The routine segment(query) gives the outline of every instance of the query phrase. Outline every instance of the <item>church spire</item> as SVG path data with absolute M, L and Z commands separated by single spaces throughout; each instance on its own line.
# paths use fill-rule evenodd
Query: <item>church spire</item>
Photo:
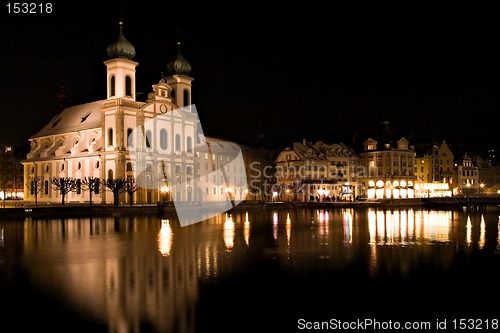
M 131 43 L 124 37 L 123 32 L 123 23 L 121 20 L 119 23 L 119 34 L 116 40 L 110 44 L 107 48 L 107 53 L 110 59 L 117 58 L 122 58 L 131 59 L 135 57 L 136 53 L 135 49 Z
M 167 69 L 169 74 L 172 75 L 178 74 L 179 75 L 184 75 L 189 76 L 189 75 L 191 71 L 191 66 L 187 60 L 183 57 L 180 51 L 180 42 L 177 42 L 177 54 L 167 65 Z

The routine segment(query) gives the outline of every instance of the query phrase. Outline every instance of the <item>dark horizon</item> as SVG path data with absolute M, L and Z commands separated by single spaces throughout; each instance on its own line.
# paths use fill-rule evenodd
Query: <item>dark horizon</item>
M 491 38 L 496 38 L 494 22 L 485 18 L 471 25 L 460 25 L 452 18 L 427 16 L 425 21 L 408 17 L 396 18 L 340 11 L 330 16 L 318 13 L 305 19 L 308 9 L 285 16 L 248 8 L 249 17 L 218 15 L 196 12 L 184 20 L 174 19 L 177 8 L 160 4 L 153 10 L 145 4 L 105 3 L 97 10 L 90 5 L 82 5 L 77 14 L 67 5 L 56 4 L 52 14 L 27 16 L 3 14 L 0 32 L 6 46 L 1 54 L 5 86 L 2 95 L 6 108 L 0 130 L 0 141 L 18 146 L 28 144 L 27 140 L 57 114 L 59 86 L 64 82 L 70 106 L 105 99 L 105 73 L 106 47 L 119 35 L 118 21 L 123 20 L 123 34 L 136 50 L 138 100 L 143 100 L 166 71 L 166 65 L 177 53 L 177 42 L 181 43 L 180 52 L 192 66 L 193 98 L 206 134 L 246 144 L 255 144 L 261 128 L 270 147 L 282 147 L 294 141 L 346 142 L 388 120 L 395 133 L 412 141 L 444 141 L 454 144 L 500 144 L 494 119 L 499 109 L 499 53 Z

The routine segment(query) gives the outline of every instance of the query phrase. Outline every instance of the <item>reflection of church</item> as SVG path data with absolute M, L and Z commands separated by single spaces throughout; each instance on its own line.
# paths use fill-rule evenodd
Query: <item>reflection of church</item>
M 108 60 L 104 61 L 106 68 L 106 99 L 64 108 L 53 119 L 30 138 L 31 150 L 24 161 L 25 201 L 61 202 L 60 191 L 53 189 L 50 180 L 54 177 L 65 177 L 77 179 L 78 184 L 76 190 L 69 193 L 66 202 L 89 202 L 90 194 L 85 182 L 86 177 L 98 178 L 100 183 L 106 179 L 120 179 L 133 178 L 140 185 L 138 191 L 134 193 L 134 203 L 156 203 L 162 199 L 161 189 L 169 188 L 169 199 L 179 201 L 199 201 L 202 193 L 214 193 L 212 188 L 208 189 L 206 184 L 199 184 L 198 170 L 197 149 L 205 142 L 195 107 L 191 102 L 192 88 L 191 66 L 181 54 L 179 47 L 177 54 L 167 65 L 167 75 L 154 85 L 145 102 L 136 100 L 136 68 L 139 64 L 132 60 L 136 54 L 135 49 L 125 38 L 120 23 L 120 31 L 117 39 L 107 47 Z M 99 203 L 113 203 L 113 194 L 99 186 L 92 194 L 92 201 Z M 36 178 L 41 184 L 35 187 L 30 185 Z M 130 199 L 123 193 L 120 202 Z M 245 182 L 238 179 L 238 184 Z

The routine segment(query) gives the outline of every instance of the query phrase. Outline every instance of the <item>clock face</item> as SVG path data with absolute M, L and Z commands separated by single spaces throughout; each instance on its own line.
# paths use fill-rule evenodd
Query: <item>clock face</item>
M 160 112 L 162 113 L 166 113 L 167 111 L 167 106 L 165 104 L 161 104 L 163 105 L 160 105 Z

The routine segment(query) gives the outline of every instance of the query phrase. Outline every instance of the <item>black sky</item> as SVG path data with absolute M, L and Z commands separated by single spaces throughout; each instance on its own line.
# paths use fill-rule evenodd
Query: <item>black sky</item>
M 124 20 L 124 35 L 136 48 L 137 74 L 137 91 L 146 97 L 166 69 L 166 64 L 176 53 L 176 42 L 181 41 L 181 53 L 192 65 L 193 98 L 206 134 L 246 143 L 254 143 L 261 125 L 269 146 L 279 147 L 302 139 L 349 143 L 383 121 L 389 121 L 392 131 L 413 141 L 444 140 L 454 143 L 478 141 L 498 142 L 499 76 L 498 25 L 491 8 L 476 9 L 462 8 L 458 13 L 450 8 L 437 12 L 432 8 L 363 8 L 344 8 L 305 3 L 293 8 L 270 8 L 261 4 L 199 8 L 194 6 L 172 7 L 166 2 L 158 4 L 148 2 L 92 4 L 79 4 L 78 11 L 71 2 L 55 5 L 53 14 L 13 15 L 2 8 L 1 37 L 2 119 L 0 126 L 0 142 L 22 145 L 57 113 L 57 92 L 63 80 L 71 106 L 105 98 L 105 72 L 106 48 L 118 35 L 118 20 Z

